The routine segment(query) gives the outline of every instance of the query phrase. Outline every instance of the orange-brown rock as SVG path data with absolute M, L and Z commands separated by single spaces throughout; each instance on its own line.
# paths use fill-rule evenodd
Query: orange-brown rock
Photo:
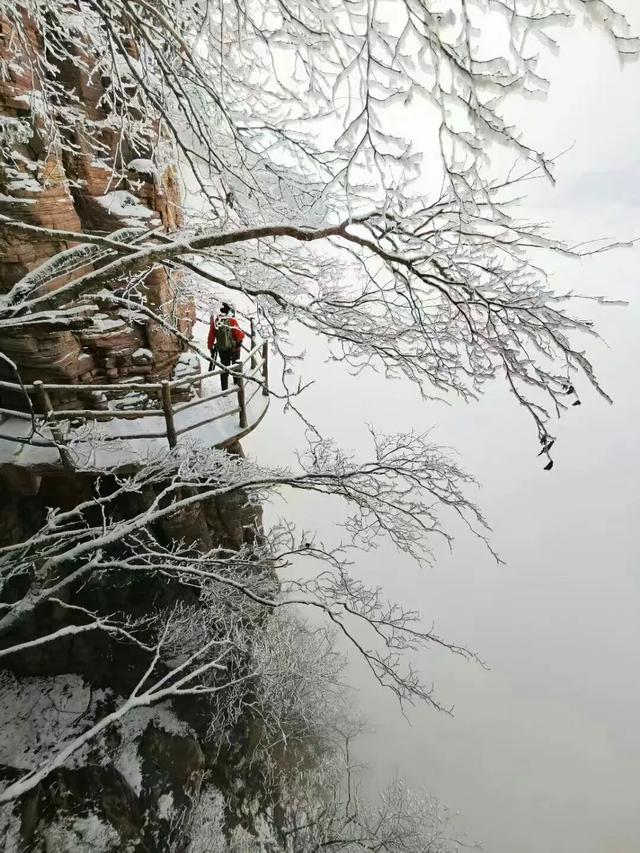
M 14 122 L 16 131 L 12 143 L 0 153 L 0 213 L 14 220 L 47 229 L 80 233 L 84 230 L 108 232 L 136 223 L 150 229 L 161 225 L 169 232 L 182 224 L 180 189 L 176 169 L 169 164 L 163 170 L 124 168 L 136 159 L 144 166 L 152 151 L 131 150 L 114 128 L 97 129 L 94 139 L 77 129 L 72 132 L 72 146 L 59 150 L 51 140 L 50 118 L 31 112 L 40 87 L 30 57 L 44 50 L 36 25 L 25 18 L 26 43 L 19 42 L 6 19 L 0 19 L 0 55 L 9 61 L 9 73 L 0 82 L 0 114 Z M 2 333 L 0 348 L 15 363 L 24 381 L 36 379 L 86 386 L 107 381 L 119 382 L 133 376 L 151 381 L 170 376 L 184 348 L 181 340 L 152 319 L 99 304 L 60 325 L 39 323 L 21 327 L 19 334 Z M 6 228 L 0 235 L 0 292 L 7 292 L 29 272 L 76 243 L 50 235 L 26 236 Z M 58 66 L 59 79 L 73 98 L 78 97 L 88 123 L 99 123 L 106 118 L 103 79 L 86 73 L 91 57 L 84 55 L 81 37 L 74 37 L 77 62 L 65 61 Z M 171 317 L 183 335 L 189 336 L 196 316 L 190 300 L 175 295 L 175 284 L 164 269 L 153 269 L 140 287 L 150 309 L 165 318 Z M 52 291 L 94 268 L 84 264 L 47 281 L 46 288 Z M 132 362 L 133 353 L 142 349 L 151 353 L 143 365 Z M 0 379 L 15 378 L 12 371 L 0 360 Z M 71 399 L 68 392 L 56 392 L 55 399 Z M 137 53 L 133 40 L 129 47 L 132 57 Z

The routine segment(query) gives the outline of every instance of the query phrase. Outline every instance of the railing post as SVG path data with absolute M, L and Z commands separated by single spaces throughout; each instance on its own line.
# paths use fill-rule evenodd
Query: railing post
M 250 317 L 250 342 L 251 358 L 250 362 L 252 371 L 256 366 L 256 360 L 254 351 L 255 343 L 255 328 L 254 319 Z
M 239 425 L 241 429 L 246 429 L 248 425 L 247 417 L 246 404 L 245 384 L 244 377 L 242 374 L 242 363 L 238 363 L 238 370 L 240 375 L 237 378 L 237 387 L 238 403 L 240 411 L 239 414 Z
M 173 408 L 171 398 L 171 387 L 168 380 L 162 380 L 161 385 L 162 406 L 163 408 L 166 424 L 167 439 L 170 447 L 173 448 L 177 445 L 177 435 L 175 427 Z
M 50 431 L 58 450 L 63 466 L 69 469 L 73 469 L 73 463 L 70 455 L 66 447 L 62 433 L 54 419 L 49 422 L 50 416 L 54 410 L 52 402 L 48 392 L 44 387 L 42 380 L 34 380 L 33 384 L 41 406 L 45 420 L 48 424 Z
M 262 371 L 263 383 L 262 392 L 263 396 L 268 396 L 269 392 L 268 383 L 269 378 L 268 365 L 268 356 L 269 350 L 267 341 L 265 341 L 262 346 Z

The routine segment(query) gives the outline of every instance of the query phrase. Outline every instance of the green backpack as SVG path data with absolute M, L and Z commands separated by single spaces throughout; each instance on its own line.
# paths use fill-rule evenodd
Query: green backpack
M 216 323 L 216 343 L 219 351 L 227 352 L 235 349 L 237 346 L 233 336 L 233 329 L 228 318 L 223 317 L 219 317 Z

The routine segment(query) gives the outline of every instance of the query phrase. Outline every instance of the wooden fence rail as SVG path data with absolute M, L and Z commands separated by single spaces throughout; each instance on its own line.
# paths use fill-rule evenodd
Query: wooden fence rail
M 152 417 L 164 418 L 164 431 L 150 432 L 126 435 L 126 440 L 154 439 L 165 438 L 171 448 L 175 447 L 180 435 L 228 416 L 238 415 L 238 433 L 246 432 L 249 428 L 247 407 L 259 390 L 265 396 L 269 394 L 268 381 L 268 341 L 256 341 L 252 321 L 250 335 L 250 348 L 242 360 L 226 368 L 220 368 L 157 383 L 117 383 L 106 385 L 44 383 L 37 379 L 31 384 L 22 384 L 0 381 L 0 389 L 9 389 L 18 394 L 23 393 L 34 397 L 39 411 L 35 417 L 42 420 L 50 432 L 53 440 L 49 442 L 36 435 L 27 438 L 4 433 L 0 428 L 0 439 L 42 447 L 57 447 L 63 466 L 70 468 L 73 464 L 62 429 L 62 421 L 82 422 L 118 419 L 135 420 Z M 151 392 L 158 400 L 160 407 L 137 410 L 99 409 L 55 409 L 50 393 L 55 391 L 111 393 L 116 400 L 116 394 L 137 391 Z M 172 399 L 172 389 L 184 391 L 209 378 L 223 375 L 226 372 L 234 385 L 230 388 L 175 405 Z M 236 396 L 237 404 L 216 414 L 182 426 L 176 423 L 176 414 L 230 396 Z M 0 415 L 31 421 L 34 416 L 28 412 L 0 407 Z M 104 435 L 104 441 L 123 439 L 122 435 Z M 248 386 L 255 386 L 247 393 Z

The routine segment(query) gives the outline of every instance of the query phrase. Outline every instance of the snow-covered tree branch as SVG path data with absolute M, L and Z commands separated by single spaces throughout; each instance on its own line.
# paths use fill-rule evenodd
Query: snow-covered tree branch
M 44 527 L 32 539 L 0 549 L 2 580 L 6 590 L 19 586 L 24 592 L 3 605 L 0 626 L 6 644 L 0 655 L 19 655 L 33 646 L 53 643 L 73 633 L 100 630 L 119 642 L 136 642 L 142 650 L 150 648 L 147 622 L 127 624 L 125 615 L 95 613 L 82 605 L 66 605 L 71 625 L 24 640 L 21 630 L 32 623 L 34 614 L 43 614 L 63 596 L 82 601 L 95 585 L 117 586 L 128 578 L 155 578 L 214 604 L 218 593 L 269 613 L 284 608 L 312 608 L 333 624 L 363 657 L 376 679 L 404 701 L 423 699 L 440 708 L 429 687 L 424 687 L 410 670 L 403 671 L 400 657 L 405 650 L 434 643 L 469 658 L 474 655 L 419 626 L 418 614 L 387 603 L 379 590 L 371 589 L 349 577 L 347 555 L 351 548 L 370 549 L 383 535 L 417 559 L 428 561 L 433 537 L 450 538 L 442 526 L 442 516 L 459 517 L 483 540 L 487 523 L 461 490 L 469 478 L 424 436 L 375 437 L 375 458 L 361 464 L 327 443 L 314 445 L 302 474 L 267 469 L 220 451 L 183 446 L 123 479 L 103 497 L 98 495 L 67 512 L 51 512 Z M 240 550 L 217 545 L 206 551 L 191 542 L 163 542 L 161 523 L 210 502 L 237 494 L 251 496 L 251 502 L 266 500 L 274 490 L 304 490 L 339 497 L 349 506 L 346 527 L 350 548 L 331 552 L 284 525 L 266 533 L 257 530 Z M 273 575 L 303 560 L 320 562 L 320 571 L 277 584 Z M 118 514 L 122 500 L 147 494 L 145 509 L 122 520 Z
M 490 379 L 502 376 L 518 402 L 533 416 L 542 446 L 549 444 L 548 420 L 575 399 L 572 391 L 583 380 L 602 393 L 580 337 L 594 334 L 590 324 L 572 311 L 569 294 L 555 294 L 546 283 L 540 252 L 582 253 L 551 238 L 540 225 L 518 221 L 514 203 L 525 180 L 552 173 L 554 164 L 505 119 L 511 98 L 544 94 L 548 83 L 537 69 L 539 59 L 560 34 L 557 26 L 589 15 L 610 35 L 621 57 L 636 56 L 638 44 L 612 5 L 581 0 L 549 0 L 522 8 L 512 3 L 457 3 L 443 11 L 435 4 L 383 2 L 310 0 L 295 5 L 264 0 L 239 7 L 233 3 L 83 1 L 77 4 L 26 0 L 0 7 L 10 24 L 13 63 L 26 63 L 34 77 L 34 113 L 51 133 L 47 143 L 59 153 L 89 145 L 116 180 L 131 179 L 130 163 L 104 145 L 100 133 L 117 131 L 147 170 L 161 168 L 176 145 L 185 178 L 199 184 L 198 209 L 190 209 L 186 227 L 169 239 L 154 234 L 80 235 L 73 242 L 88 242 L 24 277 L 0 302 L 0 327 L 13 327 L 41 312 L 49 314 L 107 288 L 121 287 L 159 267 L 186 271 L 194 295 L 209 302 L 212 292 L 238 291 L 250 299 L 264 329 L 280 333 L 282 354 L 290 316 L 329 341 L 335 356 L 357 371 L 369 366 L 415 380 L 424 395 L 453 393 L 467 399 L 479 396 Z M 80 63 L 88 77 L 100 74 L 105 82 L 105 121 L 81 122 L 64 77 L 64 62 Z M 403 125 L 403 111 L 409 101 L 432 122 L 437 146 L 432 152 Z M 51 284 L 92 245 L 101 265 L 52 290 Z M 509 151 L 515 168 L 500 177 L 491 172 L 487 151 Z M 46 57 L 29 42 L 26 22 L 34 20 L 50 48 Z M 46 237 L 64 245 L 70 235 L 49 228 Z M 7 133 L 33 133 L 17 118 Z M 21 227 L 4 218 L 5 228 Z

